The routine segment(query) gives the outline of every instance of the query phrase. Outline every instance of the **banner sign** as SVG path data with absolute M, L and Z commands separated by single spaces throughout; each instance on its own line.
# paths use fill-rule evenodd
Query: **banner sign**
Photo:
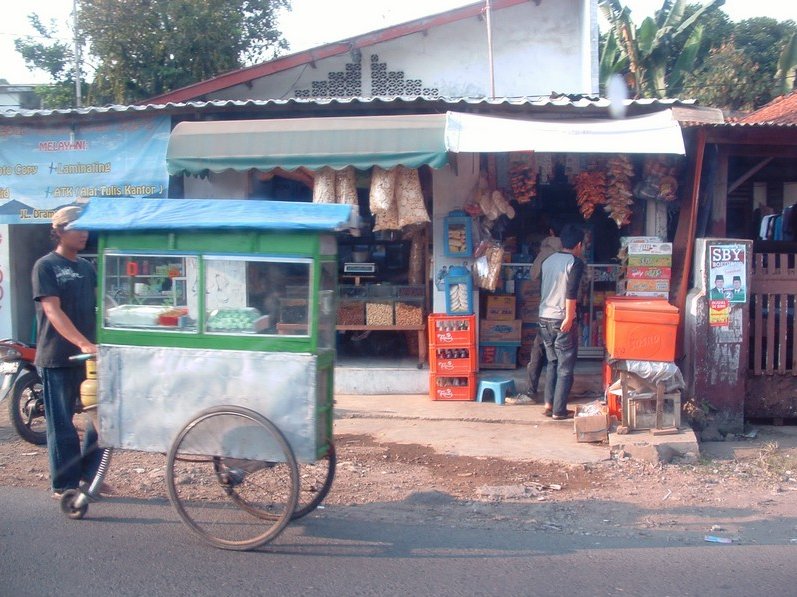
M 167 197 L 168 185 L 165 156 L 170 132 L 170 116 L 159 116 L 151 118 L 136 118 L 121 122 L 40 127 L 13 125 L 0 126 L 0 224 L 47 224 L 54 210 L 83 198 L 96 196 L 113 197 Z

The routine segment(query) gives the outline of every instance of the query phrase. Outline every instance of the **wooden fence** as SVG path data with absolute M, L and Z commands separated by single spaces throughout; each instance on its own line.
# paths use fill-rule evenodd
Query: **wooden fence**
M 750 312 L 751 345 L 750 352 L 750 373 L 755 376 L 768 375 L 788 375 L 797 376 L 797 289 L 797 255 L 790 253 L 755 253 L 754 257 L 751 289 Z

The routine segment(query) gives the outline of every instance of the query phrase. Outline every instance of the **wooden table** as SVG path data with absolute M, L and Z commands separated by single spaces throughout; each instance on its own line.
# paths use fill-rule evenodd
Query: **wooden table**
M 428 354 L 428 344 L 426 334 L 426 325 L 422 324 L 417 326 L 397 326 L 399 325 L 383 326 L 355 325 L 337 325 L 336 328 L 339 331 L 413 331 L 417 332 L 418 338 L 418 345 L 419 359 L 418 368 L 422 369 L 426 362 Z

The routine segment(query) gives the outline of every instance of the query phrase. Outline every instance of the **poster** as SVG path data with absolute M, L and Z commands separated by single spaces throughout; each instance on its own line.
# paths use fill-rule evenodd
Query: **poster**
M 713 299 L 709 301 L 709 325 L 712 327 L 724 327 L 729 325 L 730 317 L 730 304 L 728 300 L 723 299 L 715 300 Z
M 747 303 L 746 259 L 746 246 L 742 244 L 720 244 L 709 246 L 709 274 L 708 283 L 710 287 L 708 297 L 711 302 L 718 301 L 726 301 L 730 303 Z
M 47 224 L 54 210 L 80 199 L 94 196 L 117 197 L 167 197 L 168 177 L 165 157 L 170 131 L 170 117 L 155 116 L 114 123 L 91 123 L 40 127 L 34 126 L 11 125 L 0 127 L 0 224 Z

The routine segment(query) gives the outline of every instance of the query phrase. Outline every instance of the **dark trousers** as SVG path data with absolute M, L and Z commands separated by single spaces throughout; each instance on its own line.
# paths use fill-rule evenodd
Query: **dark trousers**
M 541 335 L 538 331 L 536 335 L 531 349 L 530 360 L 527 366 L 527 371 L 529 382 L 529 391 L 533 394 L 537 394 L 539 383 L 539 379 L 547 361 Z
M 546 378 L 544 399 L 546 407 L 552 408 L 554 415 L 565 416 L 567 412 L 567 402 L 574 379 L 574 371 L 578 349 L 578 325 L 574 322 L 569 332 L 561 332 L 561 320 L 544 319 L 540 318 L 540 333 L 548 362 L 546 370 Z
M 72 421 L 79 396 L 80 383 L 85 379 L 85 371 L 83 367 L 61 367 L 53 368 L 45 367 L 39 369 L 42 380 L 47 428 L 47 445 L 50 469 L 52 491 L 62 491 L 73 488 L 77 488 L 81 480 L 90 481 L 95 476 L 101 456 L 101 451 L 97 449 L 97 434 L 92 423 L 88 421 L 81 448 L 79 435 Z

